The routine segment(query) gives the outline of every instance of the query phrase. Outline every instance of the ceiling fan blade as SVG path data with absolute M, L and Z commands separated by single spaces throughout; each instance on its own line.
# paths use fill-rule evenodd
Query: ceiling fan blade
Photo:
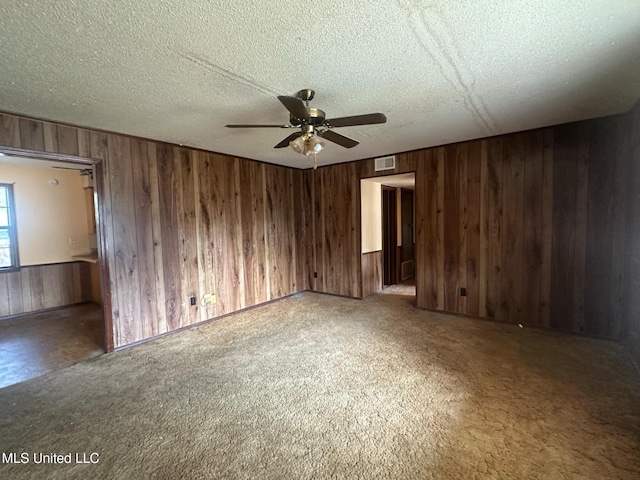
M 354 147 L 359 144 L 359 142 L 340 134 L 334 132 L 330 130 L 321 133 L 317 132 L 318 135 L 325 139 L 342 146 L 346 148 L 350 148 Z
M 279 96 L 277 97 L 294 118 L 302 119 L 307 120 L 310 118 L 307 110 L 303 102 L 300 98 L 287 96 Z
M 279 143 L 278 144 L 273 147 L 275 148 L 283 148 L 288 147 L 290 142 L 303 134 L 301 131 L 292 134 L 287 137 Z
M 381 113 L 371 113 L 373 114 L 368 114 L 328 119 L 323 124 L 333 127 L 344 127 L 349 126 L 364 125 L 385 123 L 387 119 L 385 115 Z
M 291 125 L 284 125 L 262 124 L 227 124 L 229 125 L 225 125 L 225 127 L 230 128 L 290 128 L 293 126 Z

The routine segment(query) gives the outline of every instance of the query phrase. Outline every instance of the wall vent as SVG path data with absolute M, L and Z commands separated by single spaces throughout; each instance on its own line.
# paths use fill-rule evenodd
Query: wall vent
M 387 157 L 375 158 L 375 171 L 391 170 L 395 169 L 395 156 L 389 156 Z

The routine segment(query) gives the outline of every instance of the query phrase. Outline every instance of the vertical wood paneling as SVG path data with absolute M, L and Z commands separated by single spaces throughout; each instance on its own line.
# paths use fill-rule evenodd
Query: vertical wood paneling
M 199 276 L 200 291 L 201 295 L 216 293 L 216 287 L 214 257 L 215 247 L 213 239 L 213 213 L 211 199 L 211 165 L 211 155 L 202 151 L 199 157 L 195 160 L 198 164 L 196 178 L 198 182 L 197 195 L 198 201 L 197 208 L 198 238 Z M 200 310 L 200 319 L 205 320 L 216 316 L 216 304 L 206 303 Z
M 318 273 L 316 289 L 323 292 L 346 296 L 359 297 L 361 293 L 360 289 L 361 279 L 359 207 L 359 180 L 357 176 L 356 164 L 352 162 L 318 169 L 316 173 L 315 193 L 316 203 L 316 266 Z
M 60 287 L 63 280 L 60 274 L 60 269 L 57 263 L 46 268 L 42 268 L 42 281 L 44 296 L 43 294 L 44 302 L 43 308 L 52 308 L 57 306 L 58 300 L 61 296 L 62 292 Z
M 44 136 L 42 122 L 21 118 L 19 121 L 19 125 L 21 144 L 21 148 L 32 150 L 44 150 L 45 147 L 44 142 Z
M 314 213 L 314 237 L 315 241 L 314 256 L 315 274 L 314 291 L 325 292 L 324 274 L 325 266 L 324 250 L 325 236 L 324 224 L 326 223 L 323 198 L 324 184 L 323 178 L 325 170 L 313 171 L 313 191 Z
M 488 153 L 488 141 L 483 139 L 480 143 L 480 225 L 479 266 L 479 316 L 483 317 L 487 317 L 487 290 L 489 270 L 488 269 L 488 256 L 490 232 L 488 209 L 489 204 Z
M 0 119 L 2 123 L 1 126 L 0 140 L 3 145 L 16 148 L 21 148 L 21 140 L 19 118 L 14 116 L 4 114 Z
M 348 226 L 349 230 L 349 239 L 350 251 L 360 251 L 361 246 L 360 229 L 361 223 L 360 216 L 361 212 L 360 203 L 360 184 L 359 179 L 356 179 L 356 164 L 352 162 L 347 164 L 347 178 L 352 179 L 347 185 L 348 187 L 347 200 L 351 206 L 351 218 Z M 362 296 L 361 285 L 361 262 L 358 257 L 347 253 L 348 257 L 347 260 L 350 265 L 350 270 L 349 277 L 351 281 L 350 291 L 348 295 L 360 298 Z
M 200 297 L 198 290 L 197 228 L 195 218 L 195 202 L 192 151 L 188 149 L 175 147 L 173 152 L 178 178 L 178 211 L 177 222 L 178 243 L 180 255 L 180 296 L 183 314 L 181 318 L 181 326 L 191 325 L 199 322 L 199 313 Z M 190 304 L 190 297 L 196 297 L 196 305 Z
M 424 246 L 415 250 L 416 264 L 423 267 L 416 269 L 416 282 L 417 304 L 432 308 L 437 308 L 438 296 L 437 271 L 437 245 L 438 241 L 437 220 L 437 176 L 438 172 L 437 159 L 432 149 L 418 153 L 415 191 L 423 194 L 415 195 L 416 236 L 417 244 Z
M 543 249 L 542 245 L 543 185 L 543 151 L 544 143 L 542 130 L 537 130 L 526 135 L 524 172 L 523 251 L 524 256 L 522 274 L 523 298 L 521 318 L 523 323 L 530 325 L 541 325 L 541 317 L 542 259 Z
M 238 293 L 240 304 L 240 308 L 245 308 L 253 303 L 247 303 L 247 294 L 244 281 L 245 275 L 245 262 L 243 252 L 243 233 L 241 221 L 242 217 L 242 205 L 240 193 L 241 192 L 240 173 L 240 158 L 234 158 L 233 171 L 233 195 L 235 212 L 234 213 L 236 233 L 234 238 L 235 242 L 235 247 L 238 257 Z
M 500 319 L 515 322 L 522 318 L 522 300 L 523 288 L 522 284 L 523 262 L 523 241 L 524 167 L 524 148 L 525 134 L 516 134 L 506 138 L 503 146 L 504 150 L 503 163 L 503 195 L 502 202 L 503 218 L 501 256 L 501 300 Z
M 79 155 L 78 138 L 78 128 L 61 125 L 57 125 L 58 147 L 58 153 L 70 155 Z M 112 138 L 117 137 L 112 135 Z
M 576 137 L 576 125 L 558 127 L 555 132 L 553 184 L 553 234 L 551 288 L 550 326 L 556 328 L 569 329 L 573 323 L 574 307 L 574 282 L 575 260 L 574 254 L 575 240 L 576 200 L 577 179 L 576 174 L 576 147 L 574 141 Z
M 436 230 L 437 234 L 436 247 L 436 269 L 437 291 L 437 298 L 436 309 L 445 309 L 445 231 L 445 219 L 444 215 L 445 207 L 444 203 L 445 195 L 445 149 L 441 147 L 435 149 L 437 168 L 435 190 L 436 188 Z
M 241 185 L 256 185 L 260 188 L 241 188 L 241 214 L 244 264 L 244 280 L 247 305 L 253 305 L 267 301 L 265 262 L 265 228 L 264 205 L 262 171 L 261 164 L 241 159 L 239 173 Z
M 7 287 L 9 311 L 10 315 L 21 313 L 25 311 L 22 302 L 23 297 L 22 294 L 22 289 L 21 276 L 20 272 L 11 272 L 7 274 Z
M 502 256 L 501 251 L 502 242 L 503 172 L 503 139 L 499 137 L 488 140 L 487 148 L 487 169 L 486 176 L 487 180 L 486 203 L 485 209 L 487 217 L 487 251 L 486 258 L 487 264 L 485 309 L 487 317 L 496 319 L 500 317 L 502 300 L 501 289 Z
M 32 305 L 31 290 L 31 283 L 30 285 L 31 276 L 23 267 L 20 272 L 21 283 L 22 303 L 22 307 L 24 312 L 29 312 L 35 310 Z
M 133 193 L 137 235 L 136 234 L 137 243 L 136 247 L 138 252 L 154 252 L 152 201 L 149 169 L 148 150 L 149 146 L 147 142 L 133 139 L 131 143 L 131 160 L 133 175 Z M 140 302 L 140 311 L 141 317 L 140 322 L 143 327 L 142 336 L 146 337 L 158 335 L 160 331 L 158 323 L 155 272 L 155 255 L 137 255 Z M 153 143 L 151 148 L 156 149 Z
M 590 132 L 591 143 L 588 155 L 589 178 L 588 195 L 583 199 L 588 202 L 588 223 L 586 235 L 588 246 L 586 250 L 586 266 L 582 266 L 583 272 L 586 268 L 587 281 L 583 282 L 585 306 L 584 325 L 586 331 L 604 335 L 609 334 L 609 328 L 612 318 L 613 307 L 611 295 L 603 294 L 603 285 L 610 286 L 613 281 L 612 272 L 613 256 L 614 210 L 615 188 L 616 150 L 611 147 L 611 139 L 618 137 L 615 123 L 596 119 Z
M 51 308 L 55 308 L 85 302 L 91 301 L 89 270 L 89 264 L 82 262 L 70 262 L 68 263 L 32 266 L 24 266 L 19 271 L 5 272 L 0 272 L 0 316 L 14 315 Z M 75 280 L 84 279 L 84 283 Z
M 168 330 L 166 314 L 166 304 L 164 284 L 164 277 L 163 248 L 162 231 L 160 213 L 160 197 L 158 172 L 157 149 L 156 144 L 148 141 L 147 148 L 148 174 L 151 208 L 151 221 L 152 231 L 154 275 L 156 304 L 155 307 L 157 317 L 148 320 L 153 325 L 149 328 L 153 329 L 155 323 L 158 334 L 164 333 Z M 150 255 L 149 250 L 140 252 L 143 256 Z
M 290 201 L 289 192 L 289 173 L 287 169 L 264 165 L 264 172 L 266 183 L 265 210 L 266 216 L 269 275 L 271 298 L 277 298 L 293 292 L 293 287 L 295 272 L 291 265 L 294 254 L 293 244 L 294 236 L 294 228 L 291 210 L 287 206 Z
M 467 296 L 461 296 L 460 287 L 466 288 L 467 272 L 468 232 L 467 204 L 468 160 L 468 144 L 464 143 L 457 146 L 456 151 L 456 160 L 459 172 L 458 176 L 459 188 L 459 209 L 458 224 L 459 234 L 458 241 L 459 245 L 457 291 L 455 292 L 456 298 L 456 312 L 461 313 L 467 313 Z
M 114 326 L 119 346 L 305 288 L 357 297 L 365 293 L 362 281 L 365 272 L 360 253 L 358 179 L 363 177 L 417 171 L 416 212 L 418 305 L 433 308 L 617 337 L 633 303 L 625 299 L 625 268 L 627 251 L 633 251 L 625 225 L 635 210 L 629 205 L 633 190 L 632 146 L 626 146 L 621 116 L 396 155 L 397 167 L 394 172 L 373 172 L 373 159 L 328 167 L 306 173 L 184 149 L 176 155 L 172 146 L 147 144 L 146 163 L 143 142 L 126 138 L 2 114 L 0 120 L 0 145 L 91 157 L 98 160 L 96 184 L 104 196 L 100 205 L 101 243 L 105 245 L 106 298 L 112 298 Z M 5 309 L 17 308 L 18 299 L 33 310 L 52 303 L 57 289 L 45 286 L 44 278 L 57 277 L 59 282 L 78 283 L 78 270 L 59 269 L 45 272 L 35 267 L 6 283 Z M 187 306 L 189 294 L 200 298 L 203 288 L 218 295 L 219 304 L 200 309 Z M 67 301 L 75 301 L 79 294 L 58 292 Z M 467 298 L 459 297 L 459 287 L 467 287 Z
M 78 149 L 78 155 L 85 158 L 91 158 L 91 131 L 84 129 L 77 129 Z
M 306 235 L 307 228 L 304 207 L 305 203 L 304 198 L 305 189 L 304 180 L 305 176 L 303 171 L 291 171 L 292 179 L 292 188 L 290 189 L 291 201 L 291 205 L 297 205 L 301 207 L 294 209 L 294 236 L 295 240 L 296 254 L 293 260 L 296 267 L 295 290 L 306 288 L 306 283 L 305 274 L 308 270 L 306 263 L 308 258 L 306 248 L 307 244 Z
M 106 327 L 115 333 L 115 347 L 121 346 L 310 287 L 312 277 L 313 227 L 312 173 L 288 169 L 135 139 L 3 114 L 0 118 L 0 145 L 80 156 L 97 160 L 95 184 L 100 197 L 97 207 L 100 244 L 105 255 L 102 264 L 106 284 L 104 291 Z M 20 277 L 20 284 L 13 283 L 11 300 L 15 305 L 18 291 L 22 304 L 37 310 L 53 304 L 58 294 L 66 301 L 73 301 L 87 290 L 84 273 L 76 268 L 71 271 L 55 269 L 48 271 L 32 268 Z M 42 275 L 83 286 L 82 292 L 64 292 L 45 286 Z M 214 293 L 220 302 L 199 307 L 200 299 L 206 293 Z M 359 259 L 351 259 L 350 272 L 360 272 Z M 358 292 L 359 280 L 350 279 L 348 291 Z M 198 299 L 197 306 L 188 305 L 191 295 Z M 6 308 L 11 311 L 8 293 L 4 296 Z M 269 191 L 271 206 L 264 203 Z M 270 231 L 271 247 L 265 245 Z M 351 239 L 359 233 L 352 227 Z
M 615 162 L 614 191 L 612 237 L 612 262 L 611 285 L 608 293 L 611 297 L 611 318 L 609 327 L 608 336 L 615 338 L 619 338 L 625 330 L 625 311 L 626 297 L 632 295 L 637 290 L 628 289 L 626 269 L 629 264 L 627 259 L 626 230 L 633 228 L 627 220 L 627 203 L 632 202 L 633 191 L 628 192 L 628 183 L 629 173 L 628 162 L 631 156 L 630 141 L 631 134 L 640 139 L 640 130 L 632 130 L 631 125 L 631 114 L 624 117 L 615 117 L 616 134 L 613 140 L 615 147 Z
M 129 138 L 108 134 L 107 143 L 110 166 L 109 173 L 109 178 L 111 194 L 111 209 L 114 237 L 118 239 L 114 246 L 115 268 L 112 274 L 119 293 L 114 299 L 114 317 L 118 319 L 115 335 L 119 344 L 127 344 L 144 337 L 145 326 L 141 318 L 140 285 L 139 280 L 137 252 L 137 227 L 135 203 L 136 203 L 131 156 L 131 142 Z M 139 179 L 139 172 L 136 172 L 136 179 Z M 127 295 L 119 294 L 127 291 Z
M 203 296 L 208 293 L 206 289 L 204 254 L 203 253 L 203 240 L 201 232 L 204 228 L 202 216 L 201 199 L 201 195 L 200 191 L 202 174 L 201 170 L 205 161 L 205 157 L 204 152 L 192 151 L 193 185 L 194 219 L 196 228 L 194 239 L 196 251 L 195 279 L 197 287 L 196 294 L 198 309 L 197 321 L 203 321 L 208 319 L 208 308 L 209 302 L 205 300 Z M 208 163 L 204 170 L 206 172 L 208 168 Z
M 179 185 L 173 158 L 173 148 L 169 145 L 161 143 L 156 143 L 156 153 L 159 183 L 160 227 L 162 242 L 162 256 L 165 302 L 165 313 L 168 332 L 181 327 L 182 310 L 180 268 L 180 263 L 177 228 Z
M 467 169 L 467 191 L 466 195 L 467 235 L 466 280 L 467 295 L 466 300 L 466 313 L 475 316 L 480 315 L 480 293 L 479 288 L 480 274 L 479 269 L 481 244 L 480 240 L 481 230 L 481 219 L 480 215 L 481 201 L 481 141 L 469 142 L 468 148 Z
M 445 147 L 444 176 L 444 200 L 443 204 L 444 218 L 444 232 L 443 236 L 444 256 L 444 309 L 453 312 L 459 312 L 460 305 L 459 298 L 460 230 L 460 224 L 462 220 L 460 209 L 460 168 L 461 158 L 458 154 L 458 149 L 456 145 Z
M 313 181 L 312 170 L 302 171 L 302 194 L 299 198 L 300 203 L 293 206 L 300 205 L 303 212 L 303 223 L 304 233 L 301 239 L 302 243 L 298 249 L 298 256 L 303 259 L 302 266 L 302 270 L 300 273 L 304 278 L 303 284 L 297 286 L 297 290 L 303 289 L 308 290 L 312 289 L 313 281 L 313 260 L 314 256 L 313 249 L 315 239 L 314 234 L 313 199 L 312 195 Z
M 552 266 L 553 222 L 553 153 L 554 133 L 553 129 L 545 129 L 543 132 L 543 163 L 542 184 L 541 249 L 541 269 L 540 310 L 540 321 L 542 326 L 550 327 L 550 319 L 551 284 Z
M 58 152 L 58 139 L 57 126 L 54 124 L 45 122 L 43 124 L 44 147 L 44 151 L 49 152 Z
M 214 228 L 212 232 L 214 236 L 214 264 L 218 298 L 217 313 L 222 314 L 231 312 L 240 308 L 240 298 L 237 292 L 238 285 L 240 281 L 240 271 L 237 242 L 238 229 L 236 220 L 234 216 L 236 208 L 235 196 L 234 163 L 233 158 L 214 155 L 210 164 L 211 172 L 211 185 L 213 220 Z
M 31 293 L 31 305 L 32 311 L 41 310 L 45 308 L 45 294 L 44 296 L 45 289 L 43 281 L 42 267 L 35 267 L 27 269 L 23 269 L 24 274 L 28 275 L 29 279 L 29 285 Z
M 6 316 L 10 314 L 9 300 L 8 287 L 8 276 L 5 274 L 0 275 L 0 316 Z
M 362 253 L 362 297 L 365 297 L 382 289 L 383 275 L 383 262 L 382 251 Z
M 579 332 L 585 331 L 584 305 L 585 299 L 585 281 L 587 230 L 588 193 L 589 189 L 588 181 L 589 155 L 589 142 L 587 129 L 582 126 L 577 129 L 576 148 L 576 206 L 574 255 L 575 261 L 573 292 L 573 319 L 570 329 Z

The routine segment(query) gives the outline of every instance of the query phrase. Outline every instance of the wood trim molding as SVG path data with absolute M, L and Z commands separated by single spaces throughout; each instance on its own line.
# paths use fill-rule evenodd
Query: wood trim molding
M 27 157 L 39 160 L 44 160 L 71 163 L 81 165 L 92 166 L 100 162 L 101 160 L 84 157 L 41 151 L 4 146 L 0 145 L 0 153 L 7 156 Z

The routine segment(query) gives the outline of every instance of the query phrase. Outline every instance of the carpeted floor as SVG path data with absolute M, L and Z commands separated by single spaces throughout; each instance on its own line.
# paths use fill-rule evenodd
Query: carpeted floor
M 360 301 L 307 293 L 97 359 L 17 385 L 0 390 L 0 453 L 25 453 L 29 464 L 0 464 L 0 478 L 192 479 L 203 478 L 275 479 L 324 478 L 466 479 L 471 478 L 557 479 L 640 479 L 640 376 L 616 343 L 490 323 L 423 311 L 412 307 L 413 298 L 389 292 Z M 40 453 L 72 454 L 72 464 L 34 464 Z M 75 463 L 75 454 L 88 461 L 92 452 L 99 453 L 99 463 Z

